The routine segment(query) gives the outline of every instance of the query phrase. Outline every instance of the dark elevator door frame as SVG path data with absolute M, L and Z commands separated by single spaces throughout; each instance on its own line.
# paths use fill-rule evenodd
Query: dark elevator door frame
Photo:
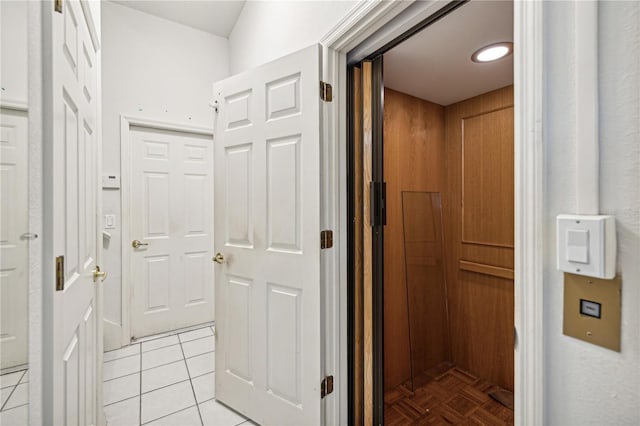
M 373 346 L 372 350 L 373 364 L 373 425 L 384 425 L 384 226 L 386 222 L 386 191 L 384 179 L 384 92 L 383 54 L 442 18 L 471 0 L 453 0 L 421 22 L 371 54 L 364 61 L 354 65 L 359 66 L 365 62 L 370 62 L 372 66 L 371 96 L 372 104 L 371 124 L 372 128 L 372 179 L 370 183 L 371 197 L 371 217 L 363 217 L 364 226 L 372 226 L 372 330 Z M 353 371 L 355 353 L 354 332 L 354 293 L 355 271 L 353 266 L 355 255 L 354 232 L 355 224 L 349 219 L 348 240 L 348 329 L 348 371 Z M 347 155 L 347 171 L 348 217 L 353 218 L 356 207 L 354 198 L 353 175 L 355 171 L 353 117 L 349 112 Z M 354 425 L 354 376 L 349 374 L 348 382 L 349 396 L 349 423 Z M 354 89 L 351 85 L 348 89 L 348 109 L 353 112 L 354 98 Z M 348 77 L 353 75 L 353 63 L 348 70 Z M 362 185 L 370 185 L 366 181 Z M 350 85 L 353 80 L 349 78 Z

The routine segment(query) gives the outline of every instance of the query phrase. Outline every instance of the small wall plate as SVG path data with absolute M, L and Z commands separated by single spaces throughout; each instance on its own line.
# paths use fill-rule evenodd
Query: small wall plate
M 617 276 L 612 279 L 603 279 L 583 276 L 569 273 L 565 273 L 563 334 L 616 351 L 620 352 L 621 310 L 621 277 Z

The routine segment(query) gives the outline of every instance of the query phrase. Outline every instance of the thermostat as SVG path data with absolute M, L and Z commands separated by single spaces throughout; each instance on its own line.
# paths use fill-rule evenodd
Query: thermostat
M 103 175 L 102 180 L 102 188 L 105 189 L 119 189 L 120 187 L 120 176 L 118 175 Z

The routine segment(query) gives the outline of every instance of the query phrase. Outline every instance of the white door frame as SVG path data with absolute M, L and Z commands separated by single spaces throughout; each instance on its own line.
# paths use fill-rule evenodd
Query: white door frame
M 122 335 L 121 346 L 125 346 L 131 343 L 131 305 L 132 291 L 131 278 L 130 221 L 128 216 L 123 212 L 129 212 L 131 189 L 131 160 L 132 156 L 131 127 L 141 127 L 155 130 L 172 131 L 199 135 L 210 136 L 213 145 L 213 132 L 212 128 L 183 123 L 174 123 L 120 114 L 121 128 L 120 148 L 121 152 L 121 213 L 121 256 L 122 262 L 121 295 Z
M 515 424 L 542 424 L 544 419 L 543 330 L 543 141 L 543 1 L 514 1 L 514 22 L 515 148 L 515 325 L 518 333 L 515 351 Z M 326 424 L 346 424 L 348 412 L 347 385 L 347 246 L 347 195 L 346 172 L 347 128 L 348 120 L 346 107 L 347 91 L 347 54 L 366 39 L 371 53 L 447 4 L 446 0 L 390 2 L 375 0 L 357 4 L 320 42 L 325 47 L 322 80 L 333 84 L 336 106 L 326 117 L 323 127 L 322 169 L 323 173 L 323 227 L 333 227 L 337 244 L 334 251 L 323 258 L 324 281 L 331 297 L 328 301 L 325 313 L 328 319 L 335 318 L 335 323 L 327 322 L 333 332 L 327 333 L 326 355 L 327 361 L 335 360 L 334 372 L 337 383 L 337 397 L 326 401 Z M 403 12 L 404 25 L 394 24 L 382 37 L 369 37 Z M 329 310 L 333 306 L 339 307 L 339 311 L 333 313 Z

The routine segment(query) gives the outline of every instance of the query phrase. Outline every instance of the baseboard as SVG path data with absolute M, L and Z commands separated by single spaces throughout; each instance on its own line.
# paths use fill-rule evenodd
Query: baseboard
M 105 319 L 103 322 L 104 342 L 104 352 L 108 351 L 118 349 L 122 347 L 122 326 L 120 325 Z

